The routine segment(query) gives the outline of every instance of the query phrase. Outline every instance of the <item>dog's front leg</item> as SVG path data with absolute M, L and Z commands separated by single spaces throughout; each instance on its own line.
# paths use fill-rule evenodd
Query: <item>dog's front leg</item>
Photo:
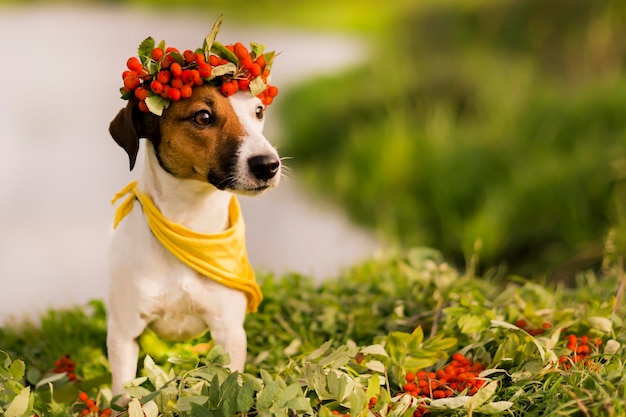
M 129 337 L 120 332 L 115 332 L 115 326 L 110 325 L 107 336 L 107 344 L 108 356 L 112 377 L 112 392 L 114 396 L 123 395 L 119 401 L 120 405 L 123 405 L 129 401 L 129 396 L 125 394 L 123 388 L 125 384 L 136 378 L 139 347 L 137 340 L 133 337 Z
M 205 316 L 205 320 L 209 327 L 212 339 L 215 345 L 221 345 L 229 355 L 230 359 L 230 363 L 229 368 L 233 371 L 243 372 L 245 365 L 247 353 L 247 340 L 244 325 L 246 313 L 246 301 L 244 296 L 239 291 L 229 290 L 221 299 L 220 308 L 212 313 Z
M 233 327 L 224 322 L 219 325 L 211 327 L 211 335 L 215 345 L 221 345 L 229 355 L 230 359 L 230 363 L 229 368 L 233 371 L 243 372 L 245 366 L 247 351 L 247 340 L 245 331 L 242 325 Z

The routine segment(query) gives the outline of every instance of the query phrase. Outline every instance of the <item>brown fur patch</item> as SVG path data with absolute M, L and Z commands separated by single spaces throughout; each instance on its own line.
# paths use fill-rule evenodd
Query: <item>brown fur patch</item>
M 157 158 L 164 169 L 176 177 L 210 182 L 219 188 L 224 188 L 228 185 L 239 147 L 243 140 L 245 131 L 228 99 L 221 94 L 216 87 L 207 85 L 194 88 L 192 97 L 171 104 L 164 112 L 160 121 L 160 140 L 156 149 Z M 210 126 L 202 126 L 194 122 L 193 116 L 202 111 L 207 111 L 215 118 Z

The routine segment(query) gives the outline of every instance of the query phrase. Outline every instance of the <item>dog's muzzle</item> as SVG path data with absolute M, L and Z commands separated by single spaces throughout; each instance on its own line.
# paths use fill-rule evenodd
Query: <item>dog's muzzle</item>
M 270 154 L 265 154 L 252 157 L 248 159 L 248 166 L 250 171 L 255 178 L 263 181 L 267 181 L 273 178 L 277 173 L 280 167 L 280 162 L 278 158 L 274 155 Z

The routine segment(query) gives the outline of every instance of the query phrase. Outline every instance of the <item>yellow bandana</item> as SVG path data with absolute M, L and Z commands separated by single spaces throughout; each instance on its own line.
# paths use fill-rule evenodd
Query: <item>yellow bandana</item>
M 232 197 L 229 208 L 230 227 L 225 231 L 214 234 L 202 234 L 175 223 L 168 221 L 154 204 L 150 196 L 138 190 L 137 182 L 133 181 L 113 197 L 112 204 L 124 196 L 130 194 L 119 206 L 115 214 L 114 228 L 116 228 L 123 218 L 132 211 L 135 200 L 139 200 L 149 227 L 156 238 L 174 255 L 182 262 L 200 274 L 228 287 L 239 290 L 245 293 L 248 302 L 247 307 L 247 312 L 256 312 L 262 298 L 261 290 L 255 280 L 255 274 L 248 260 L 245 245 L 245 228 L 239 204 L 235 196 Z

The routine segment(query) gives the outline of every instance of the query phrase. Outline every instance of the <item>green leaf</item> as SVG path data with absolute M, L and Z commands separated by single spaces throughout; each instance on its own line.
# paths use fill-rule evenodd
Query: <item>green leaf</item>
M 218 42 L 214 42 L 211 47 L 211 51 L 220 57 L 224 59 L 237 65 L 239 64 L 239 60 L 237 56 L 233 52 L 229 50 L 222 44 Z
M 509 401 L 498 401 L 485 404 L 473 410 L 480 413 L 489 414 L 499 414 L 505 411 L 510 409 L 514 404 L 513 402 Z
M 25 387 L 27 388 L 22 389 L 18 395 L 12 400 L 5 412 L 5 417 L 22 417 L 27 411 L 29 407 L 30 401 L 30 387 Z
M 220 387 L 219 378 L 217 374 L 215 374 L 211 382 L 209 389 L 209 404 L 212 409 L 216 409 L 218 407 L 221 400 L 221 391 Z
M 20 359 L 16 359 L 18 360 L 13 361 L 10 366 L 9 369 L 9 373 L 11 374 L 12 378 L 16 380 L 20 380 L 24 377 L 26 368 L 25 363 Z
M 128 416 L 131 417 L 144 417 L 143 411 L 140 402 L 137 398 L 133 398 L 128 405 Z
M 361 348 L 361 353 L 368 355 L 377 355 L 381 356 L 388 357 L 388 355 L 383 346 L 379 344 L 375 344 L 377 345 L 372 345 Z
M 249 411 L 252 407 L 254 403 L 254 382 L 251 380 L 246 380 L 243 384 L 237 395 L 237 399 L 236 404 L 237 404 L 236 411 L 241 413 L 245 413 Z
M 477 408 L 485 404 L 488 400 L 494 396 L 498 385 L 498 381 L 492 381 L 481 387 L 475 395 L 471 397 L 470 404 L 469 406 L 473 409 Z
M 208 408 L 196 403 L 192 403 L 190 404 L 191 410 L 191 416 L 194 417 L 217 417 L 219 413 L 216 413 Z
M 186 396 L 178 398 L 176 404 L 179 411 L 192 411 L 192 403 L 202 405 L 208 402 L 209 397 L 205 396 Z
M 318 358 L 328 351 L 328 350 L 332 344 L 332 340 L 329 340 L 322 344 L 322 345 L 306 356 L 306 360 L 310 361 L 314 360 Z M 251 91 L 252 89 L 252 81 L 250 85 Z
M 145 414 L 145 417 L 158 417 L 159 413 L 159 410 L 157 405 L 154 401 L 150 401 L 142 404 L 142 409 Z
M 138 56 L 142 64 L 145 65 L 151 60 L 151 52 L 155 47 L 155 41 L 152 37 L 148 37 L 141 42 L 138 48 Z
M 349 397 L 350 411 L 350 416 L 360 416 L 366 408 L 367 401 L 365 393 L 362 389 L 356 389 L 351 392 Z
M 299 383 L 293 383 L 279 393 L 276 398 L 276 404 L 280 407 L 284 407 L 286 403 L 295 398 L 302 395 L 302 391 L 301 391 Z
M 331 370 L 328 374 L 326 378 L 328 389 L 332 398 L 338 401 L 343 401 L 348 395 L 347 389 L 348 383 L 348 378 L 345 374 L 335 370 Z
M 205 38 L 203 45 L 204 52 L 205 54 L 205 58 L 208 58 L 212 48 L 214 42 L 220 29 L 223 19 L 223 15 L 220 15 Z
M 152 358 L 147 354 L 144 360 L 144 369 L 147 374 L 149 379 L 156 389 L 159 389 L 165 385 L 170 379 L 168 375 L 161 367 L 157 366 Z
M 237 401 L 238 395 L 240 388 L 238 382 L 239 374 L 236 372 L 232 372 L 224 382 L 221 387 L 222 395 L 221 393 L 222 399 L 221 407 L 225 416 L 230 416 L 234 414 L 237 410 Z
M 418 350 L 423 342 L 424 336 L 423 330 L 421 326 L 417 326 L 413 332 L 412 333 L 407 345 L 407 348 L 409 352 L 413 352 Z
M 305 397 L 297 397 L 285 403 L 285 407 L 290 410 L 293 410 L 302 414 L 307 414 L 312 415 L 313 413 L 309 399 Z
M 252 42 L 250 43 L 251 51 L 251 55 L 252 59 L 255 59 L 264 53 L 265 47 L 265 46 L 266 45 Z
M 384 373 L 386 368 L 384 364 L 381 362 L 377 360 L 372 360 L 365 362 L 364 366 L 369 369 L 375 372 L 378 372 L 382 374 Z
M 211 79 L 221 76 L 229 74 L 234 75 L 237 69 L 237 68 L 235 64 L 229 62 L 225 64 L 217 66 L 212 68 L 211 75 Z
M 164 98 L 159 95 L 150 94 L 145 100 L 147 106 L 150 112 L 158 116 L 162 115 L 164 109 L 168 107 L 170 103 L 170 101 Z
M 35 387 L 37 389 L 44 385 L 46 385 L 49 383 L 53 383 L 62 380 L 67 377 L 67 373 L 52 373 L 45 377 L 39 381 L 37 383 Z
M 366 393 L 366 399 L 373 398 L 371 397 L 376 397 L 379 395 L 381 388 L 380 383 L 380 379 L 378 374 L 374 374 L 369 378 Z
M 611 320 L 607 318 L 603 317 L 589 317 L 588 321 L 591 326 L 605 333 L 610 333 L 612 330 L 613 324 Z
M 266 62 L 266 67 L 267 69 L 271 69 L 271 67 L 275 58 L 277 55 L 277 53 L 273 51 L 264 54 L 264 58 Z
M 273 403 L 280 391 L 280 387 L 278 382 L 274 381 L 267 385 L 259 392 L 257 400 L 257 410 L 267 410 L 271 407 Z

